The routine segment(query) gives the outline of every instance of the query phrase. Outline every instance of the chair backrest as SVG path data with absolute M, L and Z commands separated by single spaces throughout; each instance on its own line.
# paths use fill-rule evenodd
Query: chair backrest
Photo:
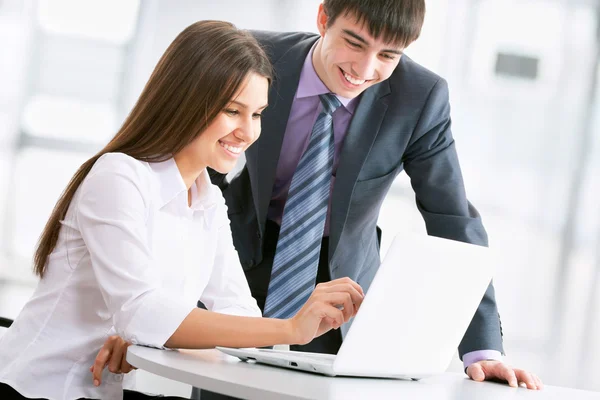
M 0 327 L 9 328 L 12 324 L 13 320 L 12 320 L 8 318 L 0 317 Z
M 0 336 L 1 338 L 6 331 L 11 325 L 13 321 L 10 319 L 2 317 L 0 317 Z
M 2 337 L 6 331 L 10 326 L 12 324 L 12 320 L 7 318 L 0 317 L 0 337 Z

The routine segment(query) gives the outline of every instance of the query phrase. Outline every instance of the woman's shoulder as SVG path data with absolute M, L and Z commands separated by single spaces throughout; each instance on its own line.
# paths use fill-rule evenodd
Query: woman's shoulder
M 99 157 L 85 179 L 84 186 L 88 186 L 93 182 L 98 182 L 107 190 L 121 188 L 125 186 L 131 187 L 135 186 L 140 191 L 145 192 L 151 187 L 151 173 L 150 168 L 147 162 L 136 159 L 126 154 L 125 153 L 106 153 Z
M 116 153 L 106 153 L 99 157 L 95 163 L 90 173 L 107 172 L 129 173 L 138 174 L 145 174 L 148 170 L 146 162 L 138 160 L 124 153 L 114 152 Z

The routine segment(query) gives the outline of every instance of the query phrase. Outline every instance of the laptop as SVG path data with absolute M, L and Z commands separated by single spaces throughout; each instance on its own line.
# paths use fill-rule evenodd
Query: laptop
M 240 349 L 217 347 L 221 352 L 249 361 L 334 376 L 348 376 L 417 379 L 445 372 L 481 301 L 493 275 L 489 248 L 420 234 L 399 234 L 394 239 L 367 292 L 357 315 L 348 322 L 350 326 L 337 355 L 251 348 Z

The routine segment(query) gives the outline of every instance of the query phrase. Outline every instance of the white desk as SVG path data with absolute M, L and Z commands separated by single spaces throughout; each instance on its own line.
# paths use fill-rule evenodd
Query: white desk
M 490 382 L 480 383 L 470 381 L 465 375 L 448 373 L 416 382 L 412 381 L 379 379 L 327 377 L 315 374 L 290 370 L 240 361 L 236 358 L 225 355 L 216 350 L 196 350 L 166 351 L 137 346 L 129 346 L 126 360 L 135 367 L 161 376 L 215 392 L 252 400 L 347 399 L 394 399 L 485 400 L 508 399 L 600 400 L 600 392 L 592 392 L 547 386 L 541 391 L 532 391 L 522 388 L 515 389 L 508 386 Z

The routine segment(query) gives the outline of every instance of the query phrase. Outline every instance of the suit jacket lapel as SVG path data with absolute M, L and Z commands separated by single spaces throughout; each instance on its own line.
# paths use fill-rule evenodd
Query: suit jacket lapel
M 307 55 L 311 47 L 319 37 L 315 37 L 303 41 L 295 45 L 278 60 L 274 62 L 275 78 L 269 93 L 269 106 L 264 113 L 261 136 L 254 145 L 247 150 L 247 160 L 248 168 L 254 171 L 250 175 L 253 198 L 260 227 L 263 232 L 270 200 L 283 140 L 292 103 L 298 87 L 301 70 Z
M 387 105 L 382 98 L 390 93 L 389 82 L 385 81 L 364 92 L 350 124 L 341 151 L 332 197 L 331 208 L 329 254 L 329 260 L 331 261 L 337 248 L 346 219 L 353 190 L 359 174 L 364 163 L 376 138 L 387 109 Z

